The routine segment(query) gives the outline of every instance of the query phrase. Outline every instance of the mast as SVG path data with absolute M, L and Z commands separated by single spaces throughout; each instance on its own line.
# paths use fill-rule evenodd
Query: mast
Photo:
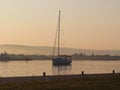
M 59 9 L 59 13 L 58 22 L 58 57 L 60 54 L 60 28 L 61 30 L 60 25 L 60 19 L 61 11 Z

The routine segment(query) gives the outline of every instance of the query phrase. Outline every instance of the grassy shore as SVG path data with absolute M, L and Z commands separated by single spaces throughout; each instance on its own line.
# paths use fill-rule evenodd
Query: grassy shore
M 56 76 L 49 76 L 43 77 L 41 76 L 39 77 L 40 76 L 36 77 L 38 76 L 32 77 L 14 77 L 4 78 L 0 78 L 0 90 L 120 90 L 120 74 L 92 74 L 90 75 L 72 75 Z

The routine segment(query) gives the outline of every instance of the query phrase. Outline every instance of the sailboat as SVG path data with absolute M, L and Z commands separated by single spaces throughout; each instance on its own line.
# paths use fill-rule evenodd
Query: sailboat
M 60 55 L 60 34 L 61 28 L 60 27 L 60 23 L 61 19 L 60 21 L 61 16 L 60 18 L 61 14 L 61 11 L 59 10 L 58 24 L 58 26 L 56 34 L 54 47 L 53 52 L 53 58 L 52 59 L 53 65 L 70 65 L 72 62 L 72 57 L 68 55 Z M 56 43 L 56 39 L 58 38 L 58 54 L 57 56 L 54 56 L 55 47 Z M 57 36 L 58 34 L 58 37 Z

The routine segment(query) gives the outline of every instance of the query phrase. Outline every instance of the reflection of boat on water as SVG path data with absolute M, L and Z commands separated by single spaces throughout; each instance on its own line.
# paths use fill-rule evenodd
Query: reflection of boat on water
M 71 72 L 72 66 L 70 65 L 53 65 L 53 75 L 66 75 L 71 74 Z
M 55 48 L 56 42 L 56 38 L 58 34 L 58 56 L 57 56 L 52 59 L 53 63 L 53 65 L 70 65 L 72 63 L 72 59 L 71 56 L 65 55 L 60 55 L 60 16 L 61 12 L 59 11 L 58 25 L 57 31 L 55 39 L 55 43 L 53 53 L 53 57 L 54 55 Z

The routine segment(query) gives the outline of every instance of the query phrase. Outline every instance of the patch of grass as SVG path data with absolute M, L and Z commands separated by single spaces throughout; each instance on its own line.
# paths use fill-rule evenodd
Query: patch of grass
M 59 79 L 49 80 L 45 81 L 47 80 L 36 80 L 22 81 L 12 80 L 8 82 L 0 82 L 0 90 L 120 90 L 120 78 L 119 76 L 115 77 L 117 76 L 107 76 L 109 77 L 105 76 L 106 77 L 102 76 L 90 77 L 85 76 L 85 77 L 72 78 L 66 79 L 64 76 L 64 79 Z

